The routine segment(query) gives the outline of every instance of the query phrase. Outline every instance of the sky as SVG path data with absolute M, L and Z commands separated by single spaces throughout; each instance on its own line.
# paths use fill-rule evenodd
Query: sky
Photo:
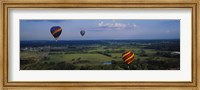
M 55 40 L 50 31 L 51 27 L 54 26 L 59 26 L 62 28 L 62 32 L 59 38 L 59 40 L 115 40 L 136 39 L 180 39 L 180 20 L 142 20 L 116 19 L 108 19 L 104 20 L 100 19 L 96 19 L 86 20 L 78 19 L 76 20 L 20 20 L 20 40 Z M 86 32 L 84 36 L 81 36 L 80 33 L 81 30 L 83 30 Z

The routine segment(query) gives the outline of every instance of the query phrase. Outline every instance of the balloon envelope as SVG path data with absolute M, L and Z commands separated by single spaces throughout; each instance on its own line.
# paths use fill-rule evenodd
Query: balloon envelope
M 83 30 L 81 30 L 80 33 L 83 37 L 85 33 L 85 31 Z
M 58 39 L 62 32 L 62 28 L 59 26 L 54 26 L 52 27 L 51 27 L 50 31 L 53 36 L 56 40 Z
M 123 61 L 128 64 L 132 63 L 134 61 L 135 55 L 134 53 L 130 51 L 127 51 L 123 53 L 122 56 Z

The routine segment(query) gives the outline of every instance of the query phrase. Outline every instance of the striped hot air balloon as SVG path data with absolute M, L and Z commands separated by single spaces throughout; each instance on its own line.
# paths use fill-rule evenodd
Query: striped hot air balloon
M 134 53 L 130 51 L 127 51 L 123 53 L 122 56 L 124 62 L 128 64 L 128 65 L 134 61 L 135 54 Z
M 59 26 L 54 26 L 52 27 L 51 27 L 50 31 L 53 36 L 56 40 L 57 41 L 62 32 L 62 28 Z

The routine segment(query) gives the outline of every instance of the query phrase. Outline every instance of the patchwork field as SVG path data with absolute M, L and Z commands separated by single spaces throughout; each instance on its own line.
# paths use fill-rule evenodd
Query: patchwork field
M 49 44 L 47 41 L 45 45 L 41 45 L 33 44 L 37 46 L 30 45 L 32 44 L 27 44 L 27 42 L 21 42 L 22 46 L 20 52 L 20 66 L 21 70 L 61 70 L 116 70 L 127 70 L 127 64 L 123 62 L 122 57 L 122 53 L 125 51 L 130 51 L 134 52 L 135 56 L 134 62 L 129 65 L 131 70 L 148 70 L 146 69 L 155 70 L 167 70 L 171 69 L 174 70 L 180 69 L 180 54 L 171 54 L 174 52 L 179 52 L 180 50 L 176 48 L 181 46 L 179 45 L 180 41 L 169 40 L 166 42 L 171 42 L 167 45 L 169 46 L 162 47 L 162 42 L 158 40 L 156 41 L 145 41 L 141 42 L 133 41 L 96 41 L 94 42 L 90 41 L 86 41 L 90 43 L 88 44 L 81 44 L 82 40 L 80 43 L 76 40 L 76 44 L 72 44 L 70 42 L 64 43 L 64 41 L 63 40 L 62 44 L 57 43 L 55 47 L 54 44 Z

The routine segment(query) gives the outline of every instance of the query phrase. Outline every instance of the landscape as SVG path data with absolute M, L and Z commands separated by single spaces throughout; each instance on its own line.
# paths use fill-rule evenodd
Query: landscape
M 53 41 L 21 41 L 21 45 L 20 62 L 22 70 L 30 70 L 28 69 L 37 70 L 41 70 L 39 69 L 46 70 L 126 70 L 127 68 L 126 64 L 122 61 L 122 53 L 127 50 L 135 52 L 136 57 L 134 61 L 130 65 L 130 69 L 135 70 L 168 70 L 172 69 L 179 70 L 180 68 L 180 54 L 175 51 L 180 51 L 180 40 L 96 40 L 88 40 L 86 41 L 61 41 L 57 42 Z
M 147 24 L 151 23 L 151 21 L 145 20 L 139 23 L 131 26 L 127 23 L 123 26 L 122 22 L 117 25 L 113 24 L 101 24 L 104 26 L 101 28 L 92 28 L 77 29 L 77 34 L 73 34 L 73 30 L 71 36 L 68 34 L 65 36 L 65 30 L 68 30 L 64 26 L 60 25 L 60 33 L 56 36 L 57 35 L 52 36 L 50 32 L 51 26 L 57 23 L 61 23 L 66 21 L 47 21 L 21 20 L 22 24 L 26 21 L 25 26 L 21 25 L 20 38 L 20 70 L 180 70 L 180 34 L 179 21 L 175 21 L 177 25 L 169 20 L 163 20 L 163 22 L 156 20 L 152 21 L 156 23 L 157 24 L 147 27 L 146 29 L 140 28 L 144 23 Z M 140 30 L 151 30 L 150 27 L 159 27 L 157 23 L 162 23 L 165 22 L 171 24 L 162 24 L 166 27 L 163 27 L 161 24 L 160 28 L 177 28 L 176 33 L 171 33 L 164 31 L 167 35 L 164 37 L 159 36 L 158 33 L 149 36 L 144 31 L 144 35 L 140 34 L 138 37 L 136 32 Z M 127 51 L 134 52 L 134 57 L 133 61 L 129 64 L 125 63 L 123 59 L 122 54 Z M 49 23 L 53 24 L 48 24 L 47 29 L 40 29 L 43 30 L 48 34 L 37 33 L 37 27 L 33 23 Z M 100 23 L 111 22 L 113 23 L 118 21 L 108 20 L 103 20 L 97 25 L 100 27 Z M 130 28 L 134 28 L 133 33 L 135 34 L 131 35 L 131 31 L 129 31 Z M 85 30 L 84 33 L 80 35 L 79 30 Z M 136 20 L 120 20 L 123 21 L 133 22 Z M 74 27 L 78 25 L 74 21 Z M 28 30 L 31 26 L 34 30 Z M 29 27 L 27 24 L 27 22 L 31 23 Z M 80 20 L 77 22 L 86 21 L 84 20 Z M 127 32 L 130 34 L 123 33 L 121 32 Z M 69 29 L 69 33 L 73 29 Z M 109 32 L 110 36 L 106 36 Z M 29 32 L 33 34 L 35 35 L 28 34 Z M 87 34 L 92 34 L 91 37 Z M 73 24 L 72 20 L 70 24 Z M 101 29 L 106 31 L 100 31 Z M 155 37 L 156 34 L 159 37 Z M 61 26 L 62 28 L 62 34 L 61 31 Z M 159 33 L 162 35 L 163 33 Z

